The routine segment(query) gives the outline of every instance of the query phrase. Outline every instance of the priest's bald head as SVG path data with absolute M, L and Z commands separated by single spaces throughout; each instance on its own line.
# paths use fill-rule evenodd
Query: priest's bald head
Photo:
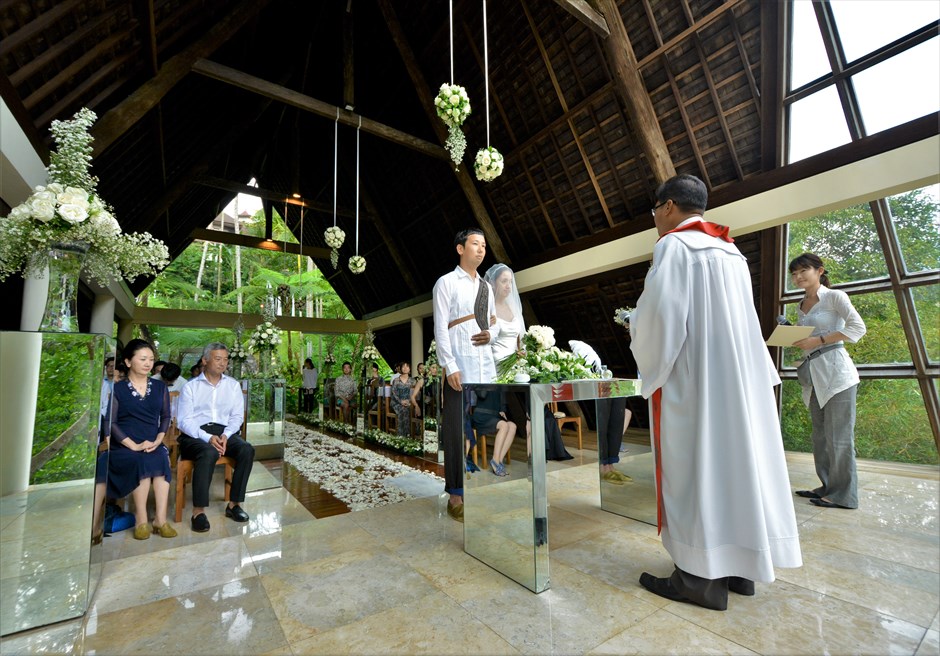
M 695 176 L 682 174 L 671 178 L 659 186 L 656 191 L 656 203 L 652 211 L 656 227 L 660 235 L 673 229 L 686 219 L 692 216 L 700 216 L 704 214 L 707 203 L 707 190 L 705 184 Z

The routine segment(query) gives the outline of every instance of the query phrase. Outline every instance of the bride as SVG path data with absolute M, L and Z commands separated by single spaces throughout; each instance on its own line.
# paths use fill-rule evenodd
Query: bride
M 496 316 L 499 327 L 498 337 L 491 345 L 496 363 L 521 350 L 521 339 L 525 331 L 520 298 L 516 286 L 513 272 L 506 264 L 498 263 L 489 268 L 484 276 L 485 280 L 492 286 L 494 293 Z

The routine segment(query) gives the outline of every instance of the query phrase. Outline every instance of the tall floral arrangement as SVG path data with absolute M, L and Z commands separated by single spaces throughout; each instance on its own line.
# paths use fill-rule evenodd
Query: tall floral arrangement
M 532 325 L 522 339 L 523 353 L 511 355 L 497 363 L 497 383 L 512 383 L 518 374 L 527 374 L 531 382 L 544 383 L 568 380 L 591 379 L 599 377 L 587 364 L 583 357 L 559 348 L 555 344 L 554 330 L 548 326 Z
M 462 125 L 471 112 L 470 102 L 465 88 L 459 85 L 443 83 L 440 88 L 438 94 L 434 100 L 436 113 L 448 127 L 448 135 L 445 144 L 453 162 L 459 166 L 465 152 L 467 144 L 466 139 L 461 129 Z
M 275 322 L 276 320 L 274 306 L 274 302 L 266 302 L 263 311 L 263 321 L 256 326 L 251 335 L 248 342 L 248 349 L 253 352 L 258 352 L 263 353 L 273 351 L 275 347 L 281 343 L 280 329 L 276 327 Z
M 42 272 L 48 263 L 46 252 L 57 244 L 79 244 L 87 247 L 82 269 L 86 276 L 104 285 L 120 278 L 132 280 L 142 275 L 154 275 L 169 263 L 169 255 L 165 244 L 148 233 L 123 234 L 110 206 L 96 194 L 98 179 L 90 174 L 93 137 L 87 132 L 97 117 L 90 109 L 83 108 L 70 120 L 52 122 L 51 128 L 57 148 L 51 153 L 47 184 L 36 187 L 26 201 L 12 209 L 8 216 L 0 219 L 0 281 L 16 273 L 26 276 Z

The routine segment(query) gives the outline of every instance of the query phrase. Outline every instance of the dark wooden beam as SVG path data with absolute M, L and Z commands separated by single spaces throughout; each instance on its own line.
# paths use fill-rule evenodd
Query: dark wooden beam
M 604 40 L 604 45 L 609 67 L 622 100 L 626 106 L 632 123 L 636 131 L 637 140 L 655 178 L 660 183 L 675 175 L 675 168 L 672 162 L 653 107 L 642 78 L 629 37 L 620 15 L 616 0 L 598 0 L 598 7 L 606 19 L 610 30 L 610 37 Z
M 233 325 L 237 317 L 235 313 L 198 310 L 183 310 L 149 307 L 136 307 L 131 322 L 135 324 L 147 324 L 178 327 L 209 328 L 227 327 Z M 365 332 L 367 322 L 359 320 L 323 319 L 278 316 L 276 320 L 277 329 L 306 333 L 339 334 L 360 334 Z M 259 314 L 242 314 L 241 318 L 245 328 L 251 330 L 265 319 Z
M 601 14 L 585 0 L 554 0 L 557 5 L 573 16 L 603 39 L 610 37 L 610 30 L 607 22 Z
M 443 123 L 436 115 L 433 103 L 433 95 L 420 68 L 409 44 L 390 0 L 378 0 L 378 4 L 394 42 L 401 56 L 419 99 L 438 138 L 442 144 L 446 141 L 447 131 Z M 500 262 L 512 264 L 497 230 L 468 172 L 469 166 L 459 166 L 455 172 L 458 183 L 463 191 L 475 217 L 486 236 L 488 248 Z
M 284 193 L 274 191 L 228 180 L 212 176 L 204 175 L 193 180 L 194 184 L 220 189 L 237 193 L 241 193 L 272 201 L 283 202 L 303 207 L 308 211 L 320 214 L 327 214 L 332 216 L 333 210 L 332 205 L 304 199 L 287 198 Z M 349 218 L 356 216 L 352 210 L 345 208 L 337 208 L 337 215 Z M 365 217 L 371 219 L 375 217 L 368 211 L 364 213 L 360 211 L 360 218 Z
M 343 91 L 343 98 L 345 107 L 352 110 L 355 105 L 354 64 L 354 16 L 352 12 L 353 6 L 351 0 L 347 5 L 346 9 L 343 14 L 343 78 L 344 82 Z
M 417 151 L 435 158 L 445 160 L 449 158 L 447 152 L 442 147 L 350 111 L 313 98 L 287 88 L 208 60 L 200 60 L 194 64 L 193 71 L 214 79 L 332 120 L 337 120 L 342 124 L 357 128 L 361 126 L 362 131 Z
M 272 0 L 243 0 L 237 7 L 222 17 L 204 37 L 164 63 L 156 76 L 142 85 L 116 107 L 106 113 L 91 130 L 95 139 L 93 156 L 98 156 L 156 105 L 181 80 L 191 71 L 194 62 L 213 53 L 220 46 L 235 36 L 239 29 L 252 19 L 269 4 Z
M 786 131 L 783 118 L 782 100 L 786 92 L 785 84 L 788 77 L 789 62 L 787 61 L 785 45 L 787 38 L 786 23 L 785 19 L 787 3 L 776 3 L 766 2 L 761 5 L 760 17 L 761 23 L 760 33 L 761 43 L 760 64 L 761 80 L 760 98 L 761 110 L 761 170 L 766 171 L 772 170 L 782 163 L 783 144 Z
M 316 259 L 329 260 L 330 256 L 330 249 L 300 245 L 296 243 L 268 240 L 263 237 L 258 237 L 242 234 L 237 234 L 214 230 L 202 229 L 194 229 L 191 234 L 192 240 L 200 240 L 277 252 L 298 254 Z
M 66 0 L 53 3 L 51 9 L 41 14 L 14 32 L 5 36 L 0 42 L 0 56 L 4 56 L 33 39 L 38 37 L 62 18 L 77 8 L 85 0 Z

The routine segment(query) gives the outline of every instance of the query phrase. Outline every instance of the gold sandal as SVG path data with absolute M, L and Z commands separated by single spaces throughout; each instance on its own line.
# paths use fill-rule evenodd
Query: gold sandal
M 159 535 L 164 538 L 172 538 L 177 537 L 178 533 L 177 532 L 168 521 L 158 528 L 156 524 L 153 525 L 153 533 Z
M 149 538 L 151 533 L 149 524 L 144 523 L 139 525 L 135 526 L 134 533 L 134 538 L 138 540 L 145 540 Z

